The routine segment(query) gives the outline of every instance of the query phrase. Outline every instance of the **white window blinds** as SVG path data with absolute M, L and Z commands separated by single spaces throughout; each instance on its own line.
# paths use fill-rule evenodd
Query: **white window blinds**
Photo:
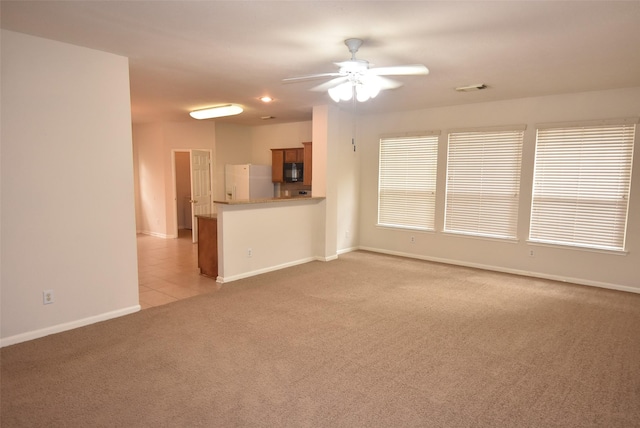
M 623 250 L 626 230 L 635 124 L 623 123 L 576 127 L 548 127 L 537 131 L 536 153 L 530 233 L 530 240 L 547 243 L 570 245 L 613 250 Z
M 500 238 L 516 238 L 517 229 L 521 160 L 524 130 L 499 131 L 453 132 L 449 135 L 445 216 L 445 231 L 459 233 Z
M 433 230 L 434 222 L 438 135 L 428 135 L 426 136 L 381 138 L 380 143 L 379 166 L 378 207 L 378 224 L 382 226 L 400 227 Z

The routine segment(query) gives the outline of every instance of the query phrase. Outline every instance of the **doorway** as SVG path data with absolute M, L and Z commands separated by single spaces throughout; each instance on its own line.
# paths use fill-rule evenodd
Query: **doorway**
M 212 166 L 212 152 L 208 150 L 193 150 L 173 150 L 174 194 L 174 201 L 176 225 L 176 236 L 184 236 L 186 231 L 190 231 L 192 242 L 197 243 L 197 223 L 194 215 L 201 214 L 207 214 L 212 212 L 212 179 L 213 175 Z
M 191 178 L 190 153 L 187 151 L 183 152 L 175 152 L 174 160 L 175 174 L 176 204 L 176 215 L 178 235 L 184 234 L 180 232 L 186 230 L 191 232 L 193 228 L 193 220 L 191 202 Z

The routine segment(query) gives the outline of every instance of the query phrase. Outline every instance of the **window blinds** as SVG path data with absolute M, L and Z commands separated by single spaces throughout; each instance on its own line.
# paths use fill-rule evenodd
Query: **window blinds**
M 609 124 L 598 126 L 568 127 L 538 129 L 537 138 L 530 234 L 530 241 L 614 250 L 623 250 L 626 230 L 635 124 Z
M 516 238 L 517 228 L 522 148 L 524 131 L 519 129 L 509 131 L 494 131 L 454 132 L 449 134 L 445 216 L 445 231 L 483 236 L 502 238 Z
M 380 143 L 378 201 L 378 224 L 384 226 L 403 227 L 430 230 L 434 229 L 435 194 L 436 184 L 437 158 L 438 135 L 381 138 Z

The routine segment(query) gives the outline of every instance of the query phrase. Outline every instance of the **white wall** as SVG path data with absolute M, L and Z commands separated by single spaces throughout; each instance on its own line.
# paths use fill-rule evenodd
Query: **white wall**
M 391 253 L 518 273 L 640 292 L 640 278 L 638 267 L 640 263 L 640 163 L 638 152 L 639 138 L 636 134 L 636 152 L 632 182 L 627 239 L 628 254 L 623 255 L 601 252 L 527 244 L 535 144 L 536 123 L 635 117 L 640 116 L 640 87 L 607 91 L 561 95 L 430 109 L 393 114 L 364 116 L 359 123 L 358 146 L 362 158 L 361 171 L 360 247 Z M 455 128 L 504 125 L 527 124 L 524 142 L 519 213 L 518 243 L 458 236 L 442 233 L 444 218 L 444 187 L 446 176 L 446 143 L 448 130 Z M 436 232 L 412 232 L 376 226 L 377 209 L 378 145 L 381 134 L 421 131 L 441 130 L 439 151 L 436 226 Z M 416 236 L 415 244 L 410 243 L 410 236 Z M 534 258 L 529 255 L 530 249 L 534 249 Z
M 325 201 L 306 199 L 254 204 L 244 204 L 234 205 L 218 204 L 218 242 L 219 282 L 226 282 L 311 261 L 322 258 L 317 244 L 320 240 L 321 230 L 317 227 L 323 214 Z M 247 252 L 251 248 L 251 257 Z
M 2 30 L 1 44 L 2 60 L 1 176 L 2 230 L 1 255 L 1 337 L 3 346 L 139 310 L 138 293 L 128 60 L 120 56 Z M 43 306 L 42 293 L 46 288 L 54 291 L 55 303 Z
M 136 172 L 138 193 L 137 214 L 137 231 L 143 233 L 159 236 L 166 236 L 167 223 L 165 206 L 168 202 L 165 192 L 165 182 L 171 179 L 171 172 L 165 171 L 163 158 L 165 154 L 163 130 L 161 126 L 155 125 L 138 125 L 133 127 L 133 147 L 137 163 L 134 166 Z
M 341 112 L 339 116 L 338 131 L 338 139 L 334 146 L 334 154 L 331 165 L 331 171 L 336 177 L 337 218 L 335 231 L 336 237 L 337 252 L 340 253 L 356 249 L 359 242 L 359 225 L 360 175 L 360 153 L 359 142 L 355 139 L 353 124 L 358 118 L 346 112 Z M 354 136 L 355 150 L 352 140 Z

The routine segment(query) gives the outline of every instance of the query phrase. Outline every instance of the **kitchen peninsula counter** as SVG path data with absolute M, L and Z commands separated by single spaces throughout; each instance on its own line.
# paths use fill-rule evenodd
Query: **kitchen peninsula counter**
M 310 261 L 317 260 L 324 247 L 325 207 L 327 199 L 323 197 L 313 197 L 305 195 L 274 198 L 263 198 L 246 200 L 216 201 L 218 236 L 218 283 L 225 283 Z
M 264 204 L 265 203 L 275 203 L 295 201 L 301 201 L 314 200 L 316 201 L 325 199 L 325 197 L 299 196 L 291 196 L 287 197 L 260 198 L 256 199 L 233 200 L 227 201 L 213 201 L 217 204 L 232 205 Z

